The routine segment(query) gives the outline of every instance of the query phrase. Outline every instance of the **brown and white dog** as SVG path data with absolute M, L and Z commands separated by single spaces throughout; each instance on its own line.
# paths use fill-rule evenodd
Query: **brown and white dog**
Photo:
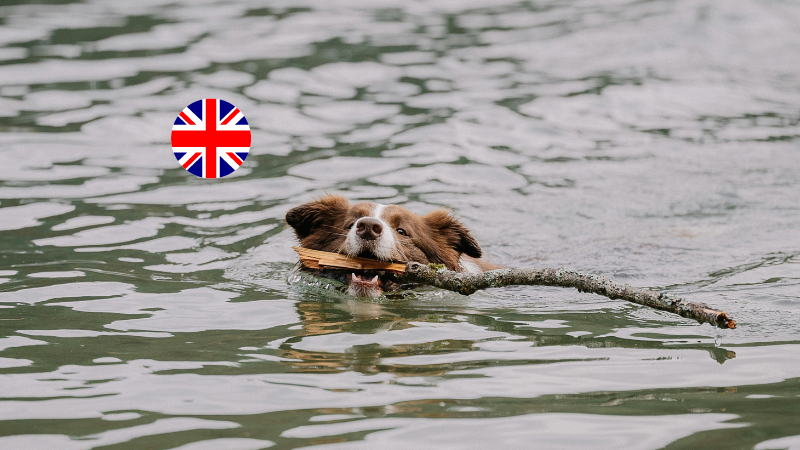
M 422 216 L 413 213 L 401 206 L 367 202 L 350 204 L 346 198 L 338 195 L 327 195 L 317 200 L 295 207 L 287 212 L 286 221 L 294 230 L 302 247 L 317 250 L 338 253 L 354 257 L 374 258 L 379 260 L 444 264 L 450 270 L 469 272 L 480 272 L 493 267 L 477 259 L 481 257 L 481 249 L 467 228 L 446 210 L 438 209 Z M 380 272 L 359 271 L 346 276 L 342 281 L 346 282 L 351 295 L 363 297 L 378 297 L 385 291 L 397 289 L 398 285 Z

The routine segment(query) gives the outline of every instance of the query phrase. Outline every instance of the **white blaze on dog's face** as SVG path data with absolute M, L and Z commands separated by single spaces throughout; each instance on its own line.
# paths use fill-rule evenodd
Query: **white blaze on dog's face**
M 353 222 L 345 239 L 344 248 L 346 254 L 350 256 L 357 256 L 371 253 L 375 259 L 388 261 L 400 259 L 401 250 L 396 246 L 395 233 L 390 232 L 390 225 L 382 217 L 387 205 L 372 203 L 369 215 L 358 218 Z M 400 236 L 404 232 L 395 230 Z
M 439 209 L 423 216 L 419 216 L 398 205 L 385 205 L 368 202 L 351 205 L 343 196 L 330 195 L 302 205 L 287 212 L 286 219 L 288 224 L 293 227 L 302 247 L 343 254 L 355 257 L 365 257 L 388 261 L 411 261 L 444 264 L 448 269 L 462 271 L 466 269 L 461 261 L 462 254 L 478 259 L 481 255 L 480 247 L 467 229 L 446 210 Z M 377 273 L 353 273 L 348 279 L 350 292 L 355 295 L 371 297 L 378 296 L 386 286 L 381 278 L 373 278 Z

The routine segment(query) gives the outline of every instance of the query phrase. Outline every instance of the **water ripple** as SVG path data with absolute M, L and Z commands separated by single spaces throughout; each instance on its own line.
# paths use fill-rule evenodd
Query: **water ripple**
M 791 446 L 796 440 L 800 283 L 798 264 L 800 93 L 800 7 L 786 1 L 459 1 L 207 1 L 100 1 L 0 5 L 0 379 L 0 419 L 11 425 L 0 432 L 0 447 L 81 449 L 111 447 L 202 449 L 413 447 L 706 448 Z M 563 289 L 523 287 L 487 290 L 468 297 L 424 288 L 370 301 L 349 298 L 319 279 L 294 281 L 294 237 L 282 220 L 287 210 L 324 192 L 337 192 L 354 201 L 399 203 L 418 213 L 449 206 L 473 232 L 490 260 L 510 266 L 569 266 L 712 304 L 734 314 L 741 328 L 723 333 L 662 312 Z M 168 135 L 176 113 L 196 99 L 214 97 L 232 102 L 244 112 L 253 131 L 253 147 L 244 167 L 223 180 L 198 180 L 175 164 Z

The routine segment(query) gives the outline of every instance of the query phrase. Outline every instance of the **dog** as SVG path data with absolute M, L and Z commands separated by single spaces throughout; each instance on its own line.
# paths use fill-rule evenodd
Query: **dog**
M 337 253 L 353 257 L 362 257 L 388 261 L 431 263 L 443 264 L 448 270 L 477 273 L 496 267 L 480 260 L 482 253 L 480 246 L 467 228 L 446 209 L 437 209 L 427 214 L 420 216 L 399 205 L 386 205 L 370 202 L 352 204 L 344 197 L 337 195 L 327 195 L 287 211 L 286 221 L 293 229 L 303 248 Z M 385 292 L 398 289 L 399 285 L 382 272 L 355 271 L 340 280 L 347 284 L 347 293 L 359 297 L 378 297 Z

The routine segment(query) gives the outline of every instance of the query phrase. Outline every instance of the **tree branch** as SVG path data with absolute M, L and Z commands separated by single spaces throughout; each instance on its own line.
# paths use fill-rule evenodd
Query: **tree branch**
M 709 323 L 720 328 L 736 329 L 736 322 L 725 312 L 714 309 L 703 303 L 696 303 L 668 294 L 658 293 L 624 284 L 618 283 L 605 276 L 588 274 L 564 268 L 558 269 L 527 269 L 507 268 L 475 274 L 445 270 L 444 266 L 426 265 L 417 262 L 397 263 L 348 256 L 297 247 L 292 247 L 299 253 L 301 263 L 309 268 L 322 270 L 327 269 L 335 269 L 378 270 L 393 274 L 394 281 L 427 284 L 468 295 L 482 289 L 515 285 L 535 285 L 565 287 L 574 287 L 580 291 L 602 295 L 612 299 L 621 299 L 657 309 L 674 313 L 704 323 Z
M 513 268 L 494 270 L 477 274 L 458 272 L 434 268 L 415 262 L 408 262 L 405 273 L 398 275 L 398 281 L 422 283 L 468 295 L 482 289 L 515 285 L 533 285 L 567 287 L 573 287 L 580 291 L 602 295 L 612 299 L 621 299 L 653 308 L 670 312 L 704 323 L 709 323 L 723 329 L 736 329 L 736 321 L 723 311 L 716 310 L 703 303 L 696 303 L 664 293 L 658 293 L 624 284 L 618 283 L 605 276 L 588 274 L 564 268 L 526 269 Z

